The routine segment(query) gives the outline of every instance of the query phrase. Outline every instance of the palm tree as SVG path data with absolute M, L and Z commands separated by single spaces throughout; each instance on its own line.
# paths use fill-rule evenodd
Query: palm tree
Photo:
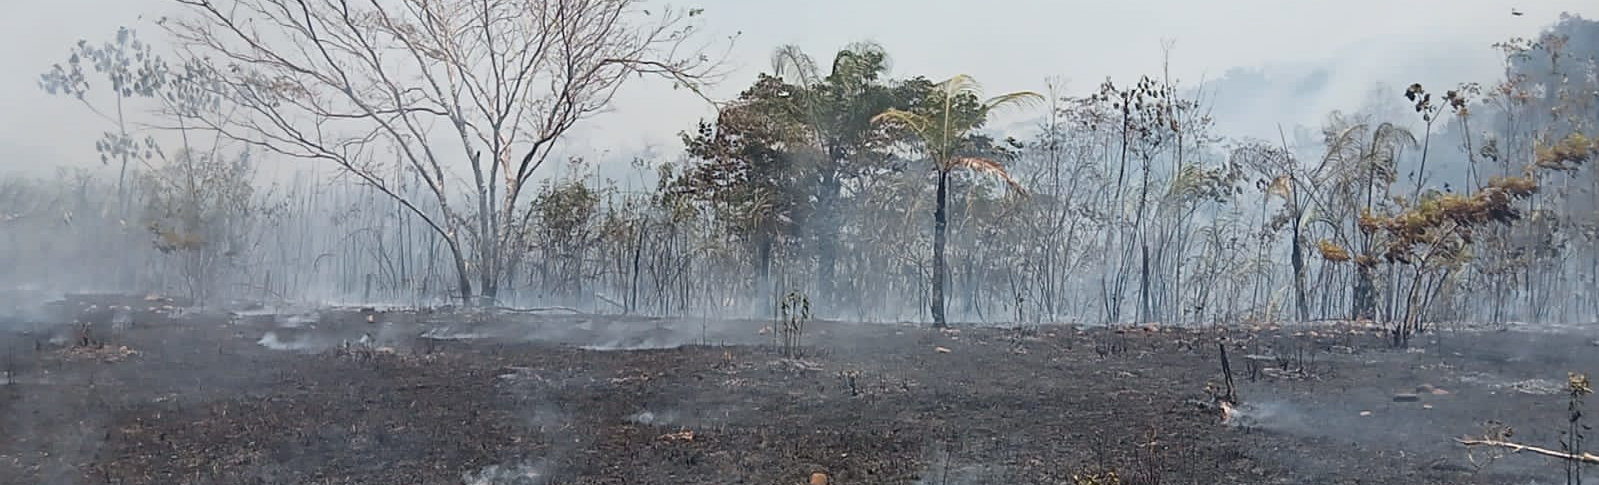
M 936 205 L 934 216 L 934 247 L 932 299 L 931 310 L 935 328 L 947 327 L 945 307 L 948 177 L 953 170 L 962 168 L 998 177 L 1018 191 L 1023 190 L 999 162 L 988 156 L 993 151 L 972 134 L 985 122 L 989 112 L 1005 107 L 1044 101 L 1043 95 L 1030 91 L 1013 92 L 982 100 L 980 85 L 971 77 L 962 73 L 937 84 L 932 95 L 923 105 L 911 110 L 889 109 L 873 117 L 872 122 L 896 125 L 908 130 L 918 139 L 937 172 Z
M 882 136 L 871 118 L 891 107 L 904 107 L 918 92 L 915 85 L 884 79 L 890 64 L 889 56 L 879 45 L 869 42 L 855 42 L 836 52 L 828 71 L 824 73 L 814 59 L 793 45 L 780 46 L 772 55 L 773 74 L 796 87 L 789 93 L 801 111 L 797 120 L 816 155 L 814 170 L 814 211 L 817 216 L 809 229 L 815 233 L 817 257 L 816 290 L 820 298 L 831 301 L 836 298 L 834 281 L 840 225 L 837 208 L 847 182 L 865 171 L 879 168 L 891 141 Z

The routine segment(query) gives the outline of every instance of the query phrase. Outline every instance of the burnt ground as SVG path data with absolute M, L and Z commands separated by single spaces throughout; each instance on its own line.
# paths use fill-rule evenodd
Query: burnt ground
M 1599 349 L 1585 330 L 1515 327 L 1505 331 L 1446 329 L 1421 336 L 1412 350 L 1389 349 L 1380 330 L 1331 322 L 1280 328 L 968 328 L 943 332 L 906 326 L 815 322 L 806 329 L 805 357 L 782 358 L 760 322 L 547 315 L 341 310 L 289 314 L 182 311 L 172 302 L 108 296 L 81 296 L 58 303 L 54 312 L 0 325 L 0 483 L 55 484 L 482 484 L 807 483 L 813 473 L 827 473 L 832 484 L 1061 484 L 1098 470 L 1113 470 L 1128 484 L 1395 483 L 1564 483 L 1563 464 L 1552 459 L 1461 447 L 1452 438 L 1482 434 L 1490 419 L 1514 427 L 1514 440 L 1558 449 L 1566 413 L 1565 374 L 1599 368 Z M 1224 424 L 1206 389 L 1222 384 L 1217 342 L 1225 342 L 1243 408 Z M 89 322 L 85 337 L 71 321 Z

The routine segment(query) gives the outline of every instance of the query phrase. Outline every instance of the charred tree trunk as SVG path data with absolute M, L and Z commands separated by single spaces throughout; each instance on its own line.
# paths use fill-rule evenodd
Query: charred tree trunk
M 756 253 L 756 280 L 755 291 L 760 295 L 756 298 L 759 303 L 756 315 L 757 319 L 766 315 L 774 306 L 773 298 L 775 289 L 771 283 L 770 276 L 772 263 L 773 239 L 770 234 L 763 234 L 757 244 Z
M 1140 298 L 1141 312 L 1141 323 L 1145 323 L 1158 319 L 1154 314 L 1151 300 L 1149 246 L 1146 240 L 1141 240 Z
M 1309 310 L 1306 295 L 1304 276 L 1304 268 L 1305 264 L 1303 252 L 1302 233 L 1299 222 L 1298 211 L 1295 211 L 1296 216 L 1292 226 L 1292 241 L 1291 264 L 1293 272 L 1293 281 L 1298 318 L 1300 322 L 1310 321 Z
M 834 281 L 836 273 L 838 226 L 838 216 L 835 209 L 835 204 L 840 192 L 839 180 L 834 177 L 828 177 L 821 183 L 821 194 L 819 206 L 822 224 L 817 225 L 817 253 L 816 296 L 819 301 L 834 301 Z
M 933 278 L 931 310 L 934 328 L 947 328 L 945 309 L 946 265 L 947 221 L 947 192 L 948 170 L 939 169 L 936 192 L 936 206 L 934 216 L 934 239 Z
M 484 285 L 477 297 L 483 306 L 492 306 L 496 304 L 498 295 L 499 285 L 498 279 L 491 277 L 483 277 Z
M 631 314 L 638 310 L 639 304 L 640 280 L 642 269 L 642 252 L 645 239 L 645 225 L 641 220 L 638 225 L 638 234 L 633 242 L 631 266 L 631 272 L 626 305 L 624 309 L 625 313 Z
M 1356 276 L 1353 286 L 1352 317 L 1356 320 L 1375 320 L 1377 306 L 1375 282 L 1371 267 L 1357 262 L 1356 267 Z
M 471 306 L 475 304 L 473 289 L 465 259 L 459 246 L 455 241 L 448 241 L 448 247 L 451 252 L 453 262 L 456 268 L 457 282 L 462 300 L 464 305 Z

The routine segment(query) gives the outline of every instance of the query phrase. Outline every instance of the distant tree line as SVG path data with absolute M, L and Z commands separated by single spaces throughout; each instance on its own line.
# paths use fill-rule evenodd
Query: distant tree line
M 972 76 L 891 76 L 888 52 L 867 42 L 843 47 L 825 65 L 791 45 L 774 50 L 772 67 L 682 136 L 682 156 L 634 164 L 658 182 L 649 188 L 598 179 L 583 159 L 552 163 L 554 141 L 607 104 L 625 80 L 654 75 L 697 93 L 724 75 L 694 25 L 700 11 L 645 11 L 635 0 L 581 0 L 524 15 L 502 15 L 512 2 L 405 2 L 405 10 L 268 0 L 180 0 L 192 15 L 162 23 L 183 48 L 164 60 L 126 29 L 102 47 L 81 43 L 40 81 L 47 90 L 81 99 L 110 126 L 98 143 L 105 160 L 138 175 L 106 182 L 84 176 L 0 182 L 0 233 L 18 278 L 31 279 L 45 264 L 100 262 L 101 283 L 126 288 L 183 288 L 200 298 L 314 296 L 476 304 L 556 302 L 593 311 L 682 315 L 774 315 L 777 297 L 797 288 L 809 294 L 819 317 L 954 322 L 1066 321 L 1208 323 L 1363 318 L 1392 323 L 1396 345 L 1439 321 L 1566 321 L 1599 318 L 1599 176 L 1590 165 L 1599 148 L 1599 24 L 1569 15 L 1537 37 L 1504 42 L 1505 76 L 1493 82 L 1392 88 L 1360 112 L 1330 112 L 1316 139 L 1230 139 L 1217 133 L 1202 91 L 1165 75 L 1105 81 L 1086 93 L 1069 93 L 1060 86 L 986 97 Z M 285 187 L 253 184 L 256 165 L 307 158 L 321 173 Z M 986 124 L 1002 108 L 1040 115 L 1032 133 L 997 133 Z M 35 265 L 21 264 L 27 247 L 46 238 L 63 241 Z M 169 148 L 155 139 L 175 133 L 182 146 Z

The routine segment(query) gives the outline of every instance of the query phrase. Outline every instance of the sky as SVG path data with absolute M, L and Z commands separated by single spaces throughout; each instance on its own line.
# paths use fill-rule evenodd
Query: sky
M 1233 125 L 1244 131 L 1262 131 L 1278 122 L 1311 123 L 1329 108 L 1357 108 L 1376 81 L 1402 86 L 1413 81 L 1444 83 L 1492 78 L 1499 66 L 1490 44 L 1515 36 L 1533 36 L 1565 11 L 1599 17 L 1599 4 L 1590 0 L 1336 0 L 1127 0 L 1105 1 L 1059 0 L 818 0 L 779 2 L 760 0 L 670 1 L 672 6 L 705 8 L 704 36 L 723 37 L 736 34 L 728 80 L 710 91 L 715 98 L 731 97 L 769 66 L 770 52 L 781 44 L 795 44 L 825 63 L 838 48 L 858 40 L 876 41 L 891 54 L 896 76 L 923 75 L 937 79 L 964 72 L 977 78 L 990 94 L 1025 89 L 1043 91 L 1046 77 L 1063 79 L 1069 92 L 1086 93 L 1107 77 L 1130 81 L 1139 75 L 1161 73 L 1163 39 L 1175 41 L 1169 68 L 1174 77 L 1188 83 L 1217 78 L 1234 67 L 1266 67 L 1291 74 L 1324 67 L 1335 72 L 1325 91 L 1290 111 L 1276 110 L 1288 100 L 1259 99 L 1254 93 L 1214 93 L 1214 103 L 1255 106 L 1249 112 L 1260 121 Z M 161 38 L 153 19 L 183 11 L 171 0 L 8 0 L 7 16 L 0 18 L 0 111 L 0 172 L 49 173 L 55 166 L 98 166 L 93 144 L 104 126 L 71 99 L 49 96 L 37 87 L 37 75 L 63 59 L 78 39 L 108 40 L 119 26 L 132 26 L 150 41 Z M 606 162 L 615 170 L 643 150 L 671 158 L 682 151 L 675 135 L 711 111 L 702 100 L 659 82 L 640 81 L 625 87 L 610 110 L 577 126 L 563 144 L 563 152 Z M 1017 127 L 1028 118 L 1024 113 L 996 125 Z

